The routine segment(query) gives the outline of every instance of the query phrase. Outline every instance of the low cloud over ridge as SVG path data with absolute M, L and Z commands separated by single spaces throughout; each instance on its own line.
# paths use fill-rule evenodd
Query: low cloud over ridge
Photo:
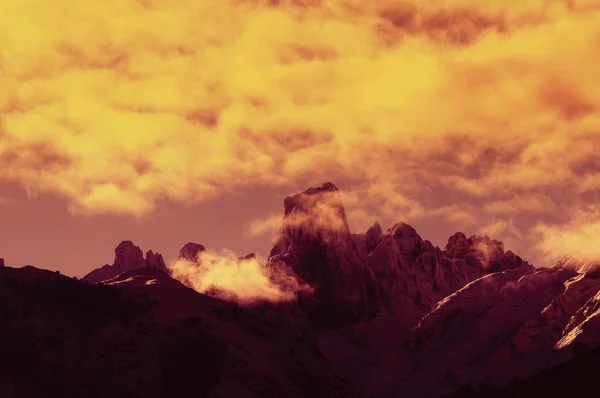
M 285 267 L 266 267 L 261 260 L 253 257 L 239 259 L 232 252 L 226 251 L 219 253 L 208 251 L 199 252 L 196 261 L 192 261 L 181 258 L 175 261 L 170 267 L 171 275 L 196 291 L 243 304 L 252 303 L 259 301 L 270 301 L 275 302 L 293 300 L 298 292 L 304 290 L 311 291 L 310 287 L 300 282 L 293 273 L 287 273 Z

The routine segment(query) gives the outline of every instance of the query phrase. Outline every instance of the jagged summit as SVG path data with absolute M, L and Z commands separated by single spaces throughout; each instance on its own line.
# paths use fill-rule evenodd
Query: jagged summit
M 300 193 L 287 197 L 284 201 L 284 211 L 281 234 L 275 243 L 269 258 L 269 266 L 278 267 L 290 267 L 299 278 L 315 288 L 314 295 L 300 297 L 300 304 L 317 327 L 327 327 L 369 319 L 377 312 L 377 297 L 374 277 L 355 241 L 349 230 L 341 195 L 337 187 L 331 183 L 326 183 L 318 187 L 308 189 Z
M 394 238 L 402 254 L 406 257 L 415 260 L 420 253 L 423 246 L 423 240 L 421 237 L 413 227 L 403 222 L 397 222 L 387 233 Z
M 168 273 L 168 269 L 166 265 L 162 255 L 159 253 L 155 253 L 151 250 L 149 250 L 146 254 L 146 266 L 151 268 L 155 268 Z
M 390 228 L 384 231 L 379 222 L 374 222 L 363 234 L 350 234 L 341 193 L 333 183 L 328 182 L 318 187 L 308 189 L 285 199 L 281 234 L 275 243 L 270 255 L 269 264 L 280 262 L 289 265 L 302 280 L 316 287 L 318 307 L 330 307 L 328 311 L 339 311 L 340 307 L 352 305 L 360 309 L 347 319 L 366 319 L 368 314 L 378 313 L 373 306 L 382 304 L 386 310 L 398 315 L 402 314 L 411 322 L 426 314 L 436 302 L 472 281 L 489 273 L 518 268 L 529 270 L 534 268 L 510 251 L 505 252 L 503 242 L 484 236 L 467 236 L 460 231 L 450 237 L 444 251 L 423 239 L 414 227 L 404 222 L 397 222 Z
M 291 209 L 295 207 L 302 197 L 306 197 L 317 196 L 326 194 L 330 193 L 335 194 L 340 192 L 336 185 L 330 182 L 327 182 L 318 187 L 313 187 L 309 188 L 302 192 L 285 198 L 284 200 L 285 214 L 289 214 Z M 339 204 L 341 204 L 341 196 L 335 198 L 340 198 Z
M 151 250 L 147 252 L 145 258 L 141 249 L 128 239 L 120 243 L 115 249 L 115 259 L 112 265 L 105 265 L 94 270 L 81 279 L 92 283 L 96 283 L 113 278 L 126 271 L 148 267 L 157 269 L 168 274 L 168 269 L 164 261 L 163 256 L 159 253 L 155 253 Z
M 364 234 L 362 241 L 365 248 L 368 253 L 373 251 L 378 245 L 380 243 L 383 232 L 382 228 L 379 222 L 375 221 L 367 230 Z
M 336 194 L 340 192 L 336 185 L 330 182 L 327 182 L 318 187 L 313 187 L 309 188 L 302 192 L 289 196 L 284 199 L 284 207 L 285 211 L 284 214 L 287 215 L 291 213 L 293 209 L 297 207 L 300 202 L 308 197 L 316 197 L 316 199 L 322 199 L 322 196 L 328 194 Z M 341 196 L 339 196 L 340 201 L 339 202 L 341 205 Z
M 238 261 L 247 261 L 256 259 L 256 254 L 252 252 L 244 256 L 238 257 Z
M 142 250 L 131 241 L 127 240 L 122 242 L 115 248 L 115 260 L 112 266 L 123 270 L 142 268 L 146 266 L 146 264 Z
M 377 220 L 363 233 L 350 233 L 341 193 L 333 183 L 326 183 L 285 198 L 281 232 L 263 269 L 253 253 L 221 262 L 211 256 L 198 258 L 206 249 L 202 244 L 189 242 L 179 250 L 179 260 L 168 270 L 161 254 L 150 250 L 145 253 L 131 241 L 123 241 L 115 249 L 115 261 L 86 275 L 82 280 L 102 283 L 101 293 L 127 290 L 127 294 L 140 294 L 167 305 L 154 314 L 169 322 L 182 318 L 184 327 L 190 326 L 190 336 L 197 336 L 200 330 L 210 329 L 203 306 L 216 306 L 215 325 L 230 322 L 235 325 L 247 313 L 249 323 L 242 328 L 254 331 L 258 325 L 271 324 L 292 335 L 282 345 L 304 354 L 306 349 L 296 344 L 300 336 L 325 355 L 333 366 L 374 397 L 394 397 L 400 394 L 413 397 L 439 396 L 471 383 L 502 383 L 544 368 L 565 358 L 556 356 L 556 352 L 571 353 L 583 345 L 597 345 L 600 341 L 600 275 L 595 263 L 566 257 L 551 269 L 537 269 L 506 248 L 501 241 L 485 236 L 469 236 L 459 231 L 449 237 L 443 250 L 422 237 L 413 226 L 401 221 L 384 230 Z M 248 306 L 235 304 L 236 294 L 252 280 L 239 271 L 247 268 L 264 276 L 287 293 L 282 301 L 261 301 Z M 213 267 L 233 268 L 234 278 L 241 276 L 241 284 L 207 288 L 199 287 L 208 275 L 228 280 Z M 249 343 L 243 350 L 255 364 L 256 353 Z M 318 394 L 311 390 L 298 395 L 335 396 L 327 393 Z M 273 329 L 264 331 L 269 341 L 275 336 Z M 0 274 L 11 276 L 13 268 L 5 268 Z M 206 263 L 204 268 L 185 262 Z M 295 375 L 301 368 L 284 370 Z M 25 268 L 19 273 L 23 275 L 32 270 Z M 56 280 L 61 275 L 49 273 Z M 78 283 L 67 277 L 68 283 Z M 84 284 L 83 289 L 95 289 Z
M 179 259 L 183 259 L 192 262 L 196 262 L 199 254 L 207 249 L 201 244 L 196 243 L 192 242 L 189 242 L 182 247 L 179 252 Z
M 511 251 L 505 251 L 504 243 L 498 240 L 490 238 L 486 235 L 482 236 L 474 235 L 468 238 L 461 232 L 457 232 L 449 238 L 444 251 L 447 256 L 451 258 L 464 258 L 469 265 L 481 268 L 487 273 L 491 272 L 495 272 L 522 267 L 533 270 L 533 266 Z
M 458 232 L 450 237 L 444 250 L 423 239 L 414 227 L 404 222 L 398 222 L 384 232 L 379 223 L 375 222 L 363 234 L 354 234 L 354 240 L 360 247 L 361 251 L 367 255 L 367 261 L 376 278 L 381 302 L 387 310 L 406 319 L 408 323 L 415 322 L 427 313 L 435 303 L 469 283 L 487 274 L 504 270 L 521 268 L 525 271 L 533 270 L 532 266 L 510 251 L 504 251 L 504 244 L 500 241 L 484 236 L 473 236 L 469 238 L 462 232 Z
M 350 232 L 340 190 L 333 184 L 329 182 L 315 188 L 310 188 L 304 191 L 294 195 L 286 197 L 284 201 L 284 218 L 283 225 L 284 235 L 291 237 L 301 231 L 311 233 L 327 233 L 327 231 L 339 231 L 345 234 L 350 234 Z

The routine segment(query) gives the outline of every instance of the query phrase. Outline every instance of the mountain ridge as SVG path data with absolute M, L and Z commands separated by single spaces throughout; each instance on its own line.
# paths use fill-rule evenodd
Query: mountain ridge
M 95 269 L 78 281 L 68 282 L 124 292 L 145 308 L 138 310 L 150 317 L 144 323 L 158 327 L 207 314 L 203 308 L 222 308 L 227 319 L 201 321 L 209 328 L 225 322 L 232 328 L 259 334 L 244 346 L 267 364 L 273 348 L 265 342 L 279 335 L 283 339 L 274 351 L 284 353 L 297 342 L 302 342 L 290 364 L 283 365 L 284 373 L 263 368 L 272 383 L 255 387 L 252 374 L 230 385 L 219 382 L 236 367 L 232 361 L 211 372 L 213 383 L 206 386 L 206 396 L 237 394 L 252 396 L 256 387 L 264 394 L 272 388 L 283 396 L 318 396 L 328 390 L 327 396 L 360 396 L 359 391 L 376 398 L 403 396 L 420 397 L 500 391 L 555 366 L 576 361 L 581 350 L 594 350 L 600 343 L 600 280 L 596 263 L 566 258 L 549 268 L 535 268 L 496 239 L 457 232 L 449 237 L 443 249 L 422 238 L 412 226 L 401 221 L 384 230 L 377 220 L 365 232 L 354 233 L 350 230 L 340 190 L 330 182 L 284 198 L 281 230 L 265 262 L 252 253 L 222 261 L 207 247 L 190 241 L 182 247 L 174 266 L 166 264 L 161 254 L 150 250 L 145 253 L 131 241 L 123 241 L 116 247 L 114 264 Z M 252 272 L 245 277 L 261 276 L 255 281 L 292 293 L 240 301 L 234 285 L 209 286 L 198 292 L 190 288 L 219 267 L 232 267 L 233 272 Z M 17 270 L 7 266 L 0 268 L 0 296 L 21 283 L 61 284 L 70 278 L 29 267 Z M 222 341 L 229 339 L 229 332 L 210 337 L 221 350 L 218 358 L 241 358 L 248 354 L 225 355 Z M 151 362 L 155 376 L 167 383 L 160 362 Z M 93 335 L 94 344 L 111 344 L 105 335 Z M 180 386 L 164 387 L 173 391 L 189 382 L 179 379 Z M 194 359 L 188 356 L 187 363 L 194 367 Z M 303 366 L 315 370 L 307 374 Z M 317 383 L 317 391 L 308 385 Z M 148 340 L 152 348 L 158 343 Z M 0 387 L 7 389 L 6 379 Z

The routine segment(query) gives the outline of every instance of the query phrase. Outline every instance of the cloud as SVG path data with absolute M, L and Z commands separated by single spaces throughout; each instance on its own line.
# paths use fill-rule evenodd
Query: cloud
M 519 214 L 524 212 L 533 213 L 542 213 L 555 212 L 557 211 L 557 207 L 549 197 L 542 195 L 532 195 L 534 194 L 528 196 L 516 197 L 492 202 L 486 205 L 487 210 L 491 213 L 500 215 Z
M 522 232 L 542 218 L 569 214 L 598 195 L 600 166 L 595 149 L 600 146 L 600 60 L 592 49 L 600 46 L 600 8 L 595 0 L 513 2 L 452 0 L 422 3 L 415 0 L 267 1 L 179 1 L 92 0 L 76 6 L 65 0 L 56 0 L 50 9 L 42 0 L 27 0 L 0 5 L 0 158 L 0 180 L 17 181 L 32 195 L 48 192 L 64 196 L 75 213 L 117 212 L 142 216 L 151 213 L 163 200 L 194 203 L 258 184 L 292 189 L 300 181 L 343 180 L 360 199 L 347 205 L 360 224 L 383 213 L 407 220 L 424 218 L 432 209 L 467 220 L 475 213 L 480 227 L 500 217 L 517 217 Z
M 586 261 L 600 261 L 600 209 L 597 205 L 587 208 L 578 210 L 574 212 L 572 219 L 568 223 L 559 225 L 548 225 L 544 223 L 539 223 L 534 229 L 540 236 L 540 247 L 547 256 L 554 259 L 564 256 L 574 256 Z
M 227 251 L 220 253 L 208 251 L 199 252 L 197 262 L 191 262 L 184 259 L 179 259 L 169 266 L 172 276 L 196 291 L 243 304 L 247 304 L 259 301 L 282 301 L 293 300 L 298 292 L 302 290 L 311 291 L 309 287 L 298 281 L 294 274 L 281 267 L 266 268 L 257 258 L 239 259 L 231 252 Z
M 252 220 L 247 224 L 245 229 L 247 233 L 250 237 L 254 237 L 259 236 L 266 234 L 276 235 L 277 232 L 281 230 L 283 219 L 281 214 L 273 213 L 265 217 L 256 218 Z

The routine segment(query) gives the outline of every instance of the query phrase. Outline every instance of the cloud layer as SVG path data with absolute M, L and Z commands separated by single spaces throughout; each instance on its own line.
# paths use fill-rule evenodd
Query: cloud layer
M 238 259 L 232 252 L 217 253 L 209 251 L 203 251 L 198 254 L 197 261 L 193 262 L 183 259 L 177 260 L 169 267 L 173 277 L 197 291 L 203 293 L 244 304 L 252 303 L 263 300 L 268 301 L 284 301 L 294 299 L 300 290 L 310 290 L 309 287 L 299 282 L 293 273 L 287 273 L 285 269 L 281 267 L 266 268 L 257 258 Z
M 532 231 L 543 231 L 541 247 L 589 248 L 585 226 L 600 222 L 597 212 L 585 212 L 586 205 L 598 202 L 600 187 L 600 59 L 594 50 L 600 47 L 600 8 L 596 0 L 534 1 L 523 2 L 450 0 L 425 2 L 413 0 L 276 1 L 242 0 L 205 1 L 123 0 L 74 2 L 55 0 L 50 8 L 43 0 L 25 0 L 0 4 L 0 179 L 22 183 L 32 195 L 49 192 L 65 196 L 73 213 L 113 212 L 143 216 L 165 201 L 193 203 L 256 184 L 292 187 L 299 180 L 341 180 L 354 189 L 344 195 L 352 224 L 361 227 L 383 216 L 406 220 L 439 219 L 457 223 L 475 231 L 504 226 L 505 237 L 520 236 L 521 251 L 539 242 L 530 237 Z

